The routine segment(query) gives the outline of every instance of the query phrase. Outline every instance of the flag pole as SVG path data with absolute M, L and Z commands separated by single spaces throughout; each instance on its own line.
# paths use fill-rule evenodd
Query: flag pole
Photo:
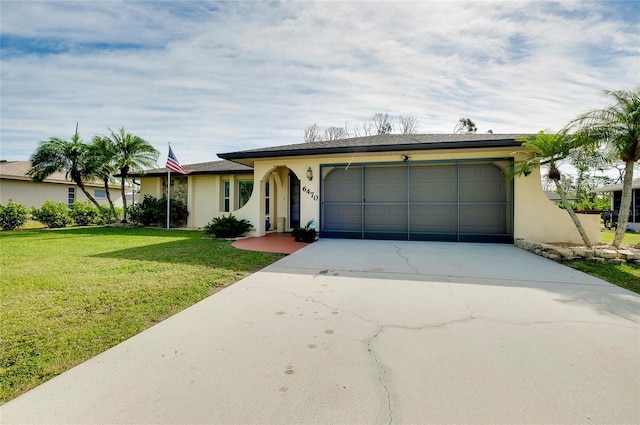
M 167 170 L 168 174 L 167 179 L 167 214 L 166 229 L 169 230 L 170 228 L 170 189 L 171 171 L 168 167 Z M 170 150 L 170 141 L 168 144 Z

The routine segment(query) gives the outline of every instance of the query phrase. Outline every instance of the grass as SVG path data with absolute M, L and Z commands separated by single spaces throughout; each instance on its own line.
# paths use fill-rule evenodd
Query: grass
M 565 263 L 568 266 L 599 278 L 634 292 L 640 294 L 640 265 L 628 263 L 624 264 L 600 263 L 591 262 L 586 261 L 573 261 Z M 640 233 L 634 233 L 626 232 L 622 244 L 626 248 L 640 243 Z M 614 238 L 615 232 L 611 230 L 601 231 L 601 242 L 605 244 L 610 244 Z
M 574 261 L 563 263 L 575 269 L 589 274 L 621 287 L 640 294 L 640 264 L 626 264 L 598 263 L 582 260 L 584 261 Z
M 0 290 L 0 404 L 5 402 L 132 336 L 282 257 L 278 254 L 241 251 L 232 247 L 230 242 L 206 238 L 203 232 L 197 231 L 143 229 L 111 227 L 87 227 L 56 230 L 23 230 L 0 233 L 0 267 L 2 271 Z
M 623 245 L 632 246 L 640 243 L 640 233 L 636 233 L 626 232 L 623 239 Z M 615 231 L 611 230 L 601 231 L 601 242 L 606 244 L 610 244 L 613 240 L 615 235 Z

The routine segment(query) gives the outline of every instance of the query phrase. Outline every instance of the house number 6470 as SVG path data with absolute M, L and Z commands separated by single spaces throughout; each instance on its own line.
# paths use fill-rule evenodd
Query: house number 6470
M 319 198 L 318 194 L 308 188 L 309 187 L 304 186 L 302 189 L 303 192 L 308 194 L 314 201 L 317 201 Z

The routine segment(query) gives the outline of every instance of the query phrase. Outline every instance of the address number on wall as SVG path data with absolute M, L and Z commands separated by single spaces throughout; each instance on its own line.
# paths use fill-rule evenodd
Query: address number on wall
M 305 185 L 302 189 L 303 192 L 307 194 L 315 201 L 317 201 L 319 198 L 318 194 L 317 194 L 306 186 Z

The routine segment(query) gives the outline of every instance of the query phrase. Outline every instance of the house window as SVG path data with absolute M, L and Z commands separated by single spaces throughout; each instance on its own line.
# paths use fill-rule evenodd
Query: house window
M 94 192 L 94 197 L 97 198 L 106 198 L 106 190 L 102 189 L 95 189 Z
M 229 212 L 230 210 L 230 182 L 228 181 L 223 181 L 223 204 L 224 208 L 223 211 L 225 212 Z
M 75 188 L 68 188 L 68 206 L 71 207 L 72 207 L 75 200 Z
M 270 185 L 268 181 L 265 184 L 265 215 L 269 217 L 270 211 Z
M 246 204 L 250 198 L 253 190 L 253 181 L 238 181 L 238 208 L 242 208 Z

